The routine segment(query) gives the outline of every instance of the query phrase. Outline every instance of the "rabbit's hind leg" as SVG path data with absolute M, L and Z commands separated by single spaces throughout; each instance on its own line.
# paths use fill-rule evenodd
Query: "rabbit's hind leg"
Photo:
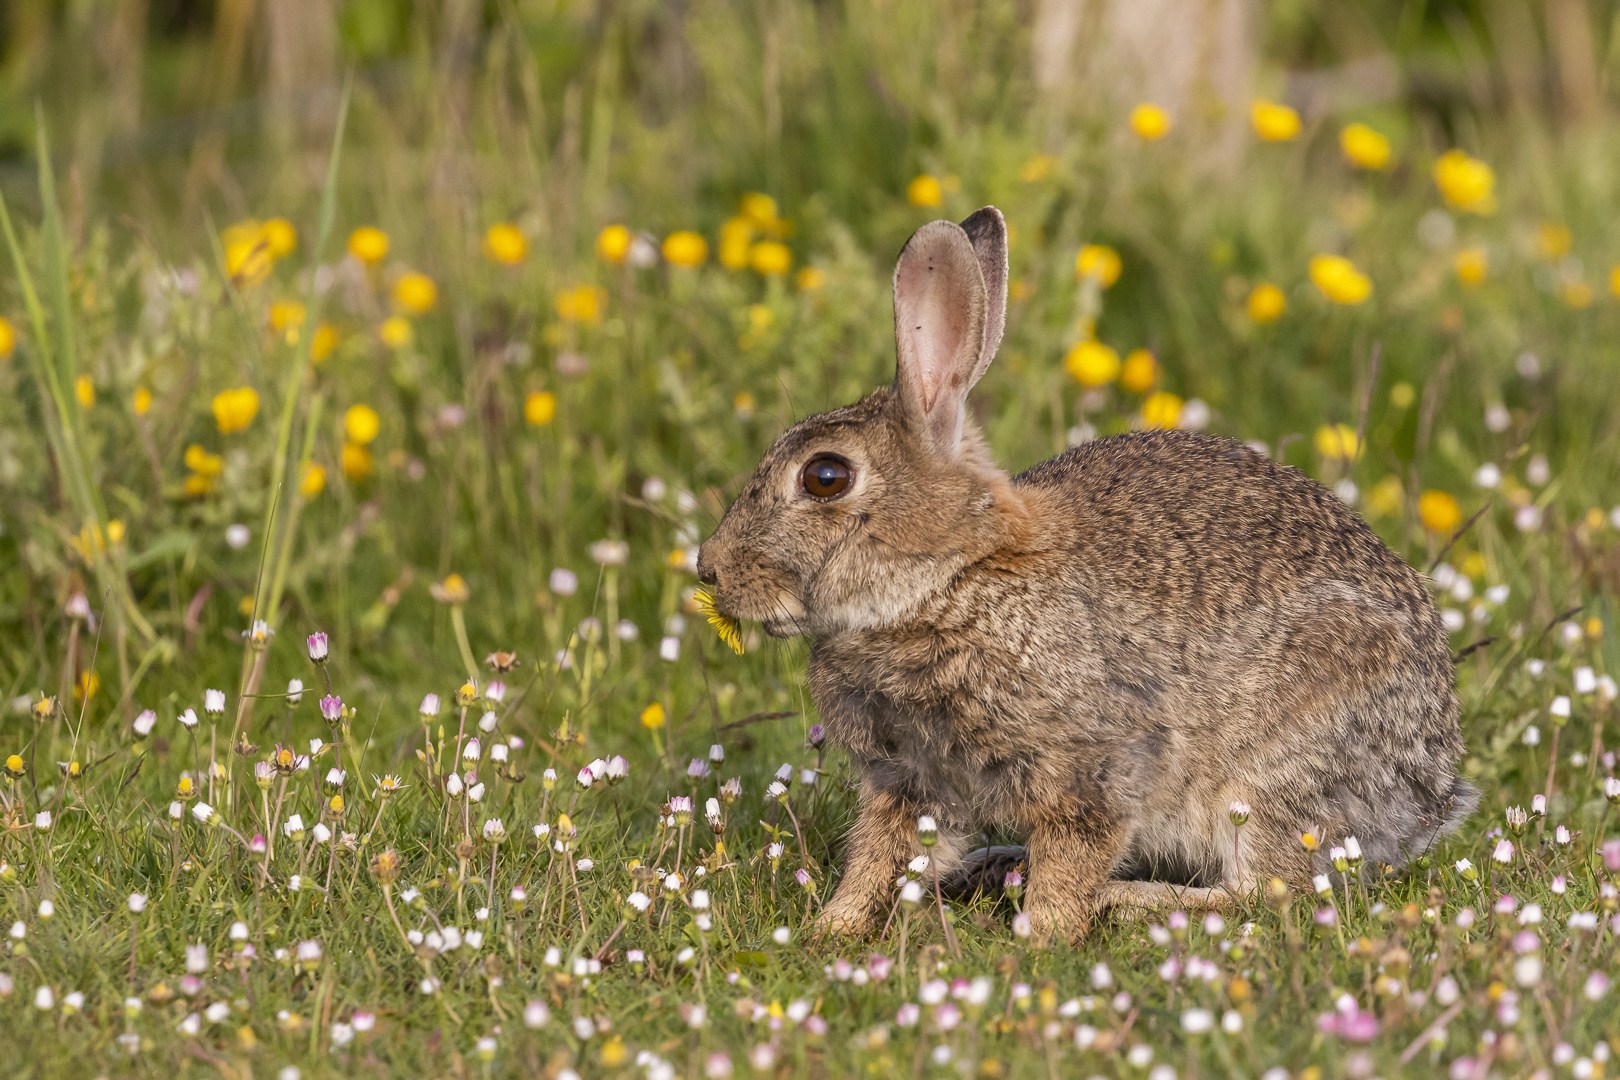
M 1238 904 L 1239 895 L 1220 887 L 1180 886 L 1164 882 L 1110 880 L 1101 887 L 1094 903 L 1098 912 L 1112 909 L 1126 915 L 1157 911 L 1183 910 L 1190 911 L 1230 911 Z

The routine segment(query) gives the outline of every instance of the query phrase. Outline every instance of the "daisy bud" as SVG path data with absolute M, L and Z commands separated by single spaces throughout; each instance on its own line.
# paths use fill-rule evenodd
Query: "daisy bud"
M 313 838 L 317 844 L 323 845 L 329 842 L 332 836 L 332 832 L 324 823 L 318 822 L 314 827 L 312 831 Z
M 1329 849 L 1329 859 L 1334 868 L 1341 873 L 1347 872 L 1349 868 L 1348 856 L 1345 847 L 1334 846 Z
M 720 801 L 724 804 L 729 805 L 741 797 L 741 789 L 739 777 L 731 777 L 721 784 L 718 793 Z
M 1604 779 L 1602 785 L 1602 793 L 1606 800 L 1613 804 L 1620 804 L 1620 777 L 1609 776 Z
M 132 893 L 128 899 L 128 907 L 131 913 L 138 914 L 143 913 L 147 905 L 148 899 L 145 894 L 137 893 Z
M 199 723 L 199 719 L 194 710 L 188 707 L 177 718 L 182 725 L 189 729 L 195 729 Z
M 154 710 L 146 709 L 137 716 L 132 726 L 136 739 L 143 739 L 149 736 L 154 728 L 157 718 Z
M 226 700 L 224 692 L 216 689 L 206 689 L 204 707 L 206 713 L 211 717 L 216 717 L 222 716 L 225 710 Z
M 256 784 L 263 790 L 268 790 L 276 774 L 275 766 L 270 761 L 260 761 L 255 763 L 253 771 Z
M 320 711 L 324 719 L 330 724 L 335 725 L 341 720 L 343 713 L 343 704 L 341 698 L 335 695 L 328 695 L 321 698 L 319 702 Z
M 1531 813 L 1539 818 L 1545 818 L 1547 811 L 1547 798 L 1545 794 L 1535 794 L 1532 799 Z
M 419 707 L 419 714 L 425 724 L 437 716 L 440 710 L 440 697 L 436 694 L 430 693 L 425 695 Z
M 699 758 L 693 758 L 689 764 L 687 771 L 687 778 L 694 781 L 701 781 L 709 775 L 709 767 L 707 762 Z
M 290 707 L 297 706 L 301 701 L 304 685 L 301 679 L 294 678 L 289 680 L 286 698 L 286 704 Z
M 931 815 L 922 815 L 918 821 L 918 834 L 919 842 L 926 848 L 931 848 L 937 844 L 938 838 L 937 822 Z
M 615 754 L 608 758 L 605 765 L 605 776 L 608 783 L 614 785 L 627 778 L 629 770 L 628 760 L 623 756 Z
M 485 821 L 483 828 L 483 836 L 492 843 L 498 844 L 506 840 L 507 834 L 501 819 L 493 818 Z
M 901 890 L 900 895 L 900 902 L 908 908 L 916 908 L 921 902 L 924 895 L 921 886 L 918 882 L 908 880 Z
M 309 635 L 306 640 L 307 647 L 310 660 L 317 664 L 323 664 L 328 660 L 329 648 L 328 635 L 324 632 L 316 632 Z
M 543 790 L 548 792 L 554 790 L 558 779 L 556 770 L 552 768 L 547 768 L 542 772 L 541 785 Z
M 1470 860 L 1463 858 L 1456 862 L 1454 867 L 1456 872 L 1466 881 L 1472 882 L 1478 880 L 1478 872 Z
M 1517 836 L 1522 835 L 1527 821 L 1527 815 L 1522 807 L 1512 806 L 1505 811 L 1506 824 L 1510 832 Z
M 1515 851 L 1514 844 L 1509 840 L 1504 838 L 1499 841 L 1494 850 L 1492 857 L 1495 862 L 1502 864 L 1509 864 L 1513 862 Z
M 1359 867 L 1363 858 L 1358 838 L 1351 835 L 1345 837 L 1344 846 L 1347 858 L 1352 868 Z
M 463 761 L 473 765 L 482 758 L 482 747 L 479 739 L 475 737 L 468 740 L 464 745 L 462 752 Z
M 1251 813 L 1250 805 L 1241 801 L 1233 801 L 1229 808 L 1229 817 L 1235 827 L 1240 827 L 1246 823 Z
M 791 764 L 785 763 L 778 768 L 775 774 L 775 779 L 785 785 L 791 784 L 794 774 L 794 769 Z
M 708 759 L 711 763 L 717 765 L 723 763 L 725 759 L 725 751 L 723 745 L 719 744 L 712 744 L 709 750 Z
M 342 788 L 346 779 L 346 771 L 333 767 L 327 773 L 324 781 L 328 794 L 334 793 Z
M 486 788 L 484 783 L 479 782 L 472 785 L 467 792 L 467 797 L 470 803 L 479 803 L 484 796 Z
M 576 782 L 581 790 L 588 790 L 593 784 L 595 780 L 595 776 L 589 766 L 581 768 L 576 775 Z

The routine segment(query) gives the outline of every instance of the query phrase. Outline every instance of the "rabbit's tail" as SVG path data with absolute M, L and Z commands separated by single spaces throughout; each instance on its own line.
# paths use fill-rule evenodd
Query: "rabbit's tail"
M 998 896 L 1004 891 L 1006 876 L 1013 870 L 1027 871 L 1027 848 L 1015 845 L 995 845 L 978 848 L 966 853 L 940 884 L 943 894 L 954 900 L 969 901 L 977 895 Z

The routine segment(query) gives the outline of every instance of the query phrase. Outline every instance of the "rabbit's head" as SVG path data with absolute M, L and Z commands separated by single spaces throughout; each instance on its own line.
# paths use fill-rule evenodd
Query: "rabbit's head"
M 772 636 L 816 635 L 895 625 L 944 588 L 959 569 L 993 549 L 1023 509 L 1004 472 L 994 465 L 965 408 L 967 394 L 988 367 L 1001 340 L 1005 318 L 1007 271 L 1006 224 L 997 209 L 986 206 L 960 224 L 937 220 L 916 231 L 900 254 L 893 281 L 898 362 L 896 380 L 855 405 L 808 418 L 781 435 L 699 553 L 698 569 L 723 614 L 759 621 Z

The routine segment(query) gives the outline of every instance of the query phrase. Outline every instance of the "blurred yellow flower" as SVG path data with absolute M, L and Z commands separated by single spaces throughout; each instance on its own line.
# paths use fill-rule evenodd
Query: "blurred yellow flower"
M 15 349 L 16 341 L 15 330 L 11 322 L 3 316 L 0 316 L 0 360 L 10 359 Z
M 640 722 L 645 729 L 652 730 L 663 727 L 665 723 L 665 712 L 663 706 L 656 702 L 647 706 L 640 714 Z
M 325 360 L 335 349 L 339 341 L 338 330 L 331 324 L 323 321 L 317 328 L 311 342 L 311 350 L 310 354 L 312 362 L 319 364 Z
M 741 419 L 749 419 L 755 411 L 756 405 L 755 399 L 751 392 L 743 391 L 735 395 L 733 404 L 735 415 Z
M 1571 230 L 1565 225 L 1551 222 L 1541 222 L 1536 228 L 1536 242 L 1538 253 L 1544 260 L 1555 261 L 1561 259 L 1570 252 L 1572 244 Z
M 687 229 L 672 233 L 666 237 L 662 246 L 662 253 L 666 261 L 674 265 L 689 268 L 700 266 L 706 260 L 708 252 L 708 243 L 702 235 Z
M 1564 282 L 1560 290 L 1560 297 L 1567 306 L 1577 309 L 1582 309 L 1590 305 L 1594 297 L 1592 288 L 1583 280 L 1576 279 Z
M 362 480 L 371 473 L 373 466 L 372 456 L 365 446 L 349 443 L 345 443 L 341 451 L 340 462 L 343 473 L 349 480 Z
M 548 391 L 534 391 L 527 395 L 524 405 L 524 415 L 528 424 L 538 427 L 550 424 L 555 416 L 557 404 L 555 395 Z
M 119 519 L 113 519 L 108 522 L 106 533 L 108 541 L 115 546 L 123 542 L 126 530 L 123 521 Z
M 389 236 L 380 229 L 373 226 L 362 226 L 352 231 L 347 242 L 347 247 L 350 254 L 366 265 L 375 265 L 387 256 L 390 246 Z
M 262 226 L 262 234 L 271 258 L 280 258 L 289 254 L 296 248 L 297 238 L 296 230 L 288 220 L 282 217 L 275 217 L 264 222 Z
M 1116 350 L 1096 340 L 1085 340 L 1076 345 L 1064 359 L 1065 370 L 1082 386 L 1093 387 L 1109 384 L 1117 378 L 1121 369 L 1121 362 Z
M 137 386 L 133 396 L 133 408 L 136 416 L 145 416 L 150 409 L 152 401 L 152 392 L 144 386 Z
M 1593 616 L 1588 618 L 1584 624 L 1584 629 L 1586 636 L 1589 640 L 1600 640 L 1603 633 L 1603 625 L 1602 621 L 1599 617 Z
M 1249 318 L 1256 323 L 1264 325 L 1276 321 L 1285 312 L 1287 304 L 1285 295 L 1281 289 L 1270 283 L 1260 283 L 1250 293 L 1246 302 L 1246 309 Z
M 100 682 L 99 675 L 92 671 L 86 670 L 81 673 L 73 688 L 73 695 L 76 702 L 83 702 L 94 697 L 99 689 Z
M 1494 194 L 1495 175 L 1490 166 L 1459 149 L 1454 149 L 1445 153 L 1436 161 L 1433 171 L 1433 178 L 1445 201 L 1458 209 L 1483 215 L 1494 213 L 1496 206 Z
M 1122 270 L 1122 261 L 1117 251 L 1105 245 L 1087 244 L 1082 246 L 1076 256 L 1075 269 L 1077 277 L 1083 280 L 1089 278 L 1095 280 L 1105 289 L 1111 287 L 1118 279 Z
M 1130 352 L 1125 359 L 1119 375 L 1120 384 L 1124 389 L 1136 393 L 1144 393 L 1151 389 L 1157 380 L 1159 373 L 1159 365 L 1152 352 L 1144 348 L 1139 348 Z
M 755 272 L 767 277 L 782 276 L 791 268 L 792 256 L 790 249 L 783 243 L 773 240 L 765 240 L 753 245 L 749 252 L 749 263 Z
M 83 409 L 88 410 L 94 407 L 96 398 L 94 384 L 91 376 L 84 374 L 77 377 L 74 384 L 75 396 L 79 405 Z
M 806 266 L 800 270 L 796 276 L 796 284 L 801 291 L 810 292 L 819 290 L 825 286 L 827 276 L 824 270 L 813 266 Z
M 1448 493 L 1433 489 L 1422 492 L 1419 503 L 1419 514 L 1423 524 L 1428 530 L 1440 534 L 1448 533 L 1455 529 L 1461 520 L 1461 511 L 1457 500 Z
M 1264 99 L 1256 99 L 1251 103 L 1250 114 L 1251 124 L 1256 134 L 1265 141 L 1289 141 L 1295 139 L 1301 131 L 1301 121 L 1298 113 L 1291 107 Z
M 1391 147 L 1388 138 L 1368 125 L 1359 122 L 1347 125 L 1340 132 L 1340 144 L 1343 155 L 1352 164 L 1360 168 L 1370 170 L 1381 170 L 1387 167 L 1391 159 Z
M 1488 568 L 1486 558 L 1478 551 L 1469 553 L 1461 559 L 1460 568 L 1465 575 L 1471 578 L 1477 579 L 1484 576 Z
M 486 257 L 497 263 L 508 266 L 515 266 L 523 262 L 528 252 L 528 240 L 519 229 L 508 223 L 495 223 L 487 229 L 482 242 L 482 249 Z
M 1611 294 L 1620 297 L 1620 264 L 1616 264 L 1611 267 L 1609 274 L 1609 286 Z
M 1032 183 L 1041 181 L 1051 175 L 1059 161 L 1055 156 L 1048 154 L 1041 154 L 1030 158 L 1020 167 L 1019 174 L 1021 180 Z
M 1481 245 L 1472 245 L 1458 251 L 1453 260 L 1453 268 L 1460 282 L 1466 286 L 1476 286 L 1486 278 L 1489 270 L 1489 262 L 1487 250 Z
M 1156 141 L 1163 138 L 1171 129 L 1172 121 L 1168 112 L 1160 106 L 1150 103 L 1142 103 L 1134 107 L 1129 115 L 1129 125 L 1137 136 L 1147 141 Z
M 216 476 L 223 470 L 223 460 L 219 455 L 208 452 L 200 444 L 190 444 L 183 455 L 183 461 L 186 467 L 196 473 L 206 476 Z
M 555 300 L 555 307 L 559 317 L 565 321 L 594 324 L 601 321 L 606 301 L 605 292 L 593 286 L 582 284 L 558 293 Z
M 410 344 L 414 335 L 413 327 L 407 319 L 401 316 L 392 316 L 384 321 L 378 328 L 378 336 L 386 345 L 396 348 L 402 348 Z
M 220 434 L 232 434 L 243 430 L 249 426 L 259 410 L 260 400 L 257 391 L 249 386 L 221 391 L 212 399 L 212 409 Z
M 736 270 L 745 269 L 749 264 L 754 226 L 746 217 L 737 216 L 726 220 L 721 226 L 718 256 L 719 263 L 727 269 Z
M 941 205 L 943 200 L 943 191 L 940 181 L 932 175 L 924 174 L 912 179 L 907 186 L 906 195 L 908 202 L 917 207 L 936 207 Z
M 306 499 L 312 498 L 323 492 L 326 482 L 326 471 L 322 465 L 315 463 L 307 463 L 300 484 L 300 493 Z
M 301 326 L 305 320 L 306 310 L 303 304 L 295 300 L 284 300 L 271 303 L 269 311 L 269 323 L 272 329 L 278 333 Z
M 776 200 L 767 194 L 756 192 L 751 192 L 743 195 L 738 203 L 740 216 L 762 231 L 775 232 L 782 225 Z
M 437 297 L 437 286 L 430 277 L 419 272 L 408 272 L 398 279 L 394 287 L 394 299 L 397 306 L 414 315 L 423 315 L 434 307 Z
M 1390 389 L 1389 401 L 1396 409 L 1404 409 L 1408 407 L 1414 402 L 1416 394 L 1415 389 L 1411 383 L 1403 380 L 1394 384 Z
M 196 473 L 191 473 L 184 479 L 183 492 L 188 496 L 199 496 L 208 494 L 214 489 L 215 479 L 209 475 Z
M 365 404 L 357 404 L 350 407 L 344 415 L 344 428 L 346 437 L 349 442 L 363 446 L 373 441 L 380 433 L 380 417 L 374 409 Z
M 1158 391 L 1149 396 L 1143 404 L 1142 419 L 1144 428 L 1167 430 L 1174 428 L 1180 420 L 1184 402 L 1178 395 L 1165 391 Z
M 1320 455 L 1331 460 L 1351 461 L 1359 458 L 1363 450 L 1355 429 L 1344 423 L 1323 425 L 1317 429 L 1314 439 L 1315 447 Z
M 1369 297 L 1372 291 L 1372 282 L 1349 259 L 1335 255 L 1316 255 L 1310 260 L 1308 271 L 1313 284 L 1332 302 L 1343 305 L 1359 305 Z
M 273 262 L 267 241 L 260 234 L 230 242 L 225 245 L 225 260 L 227 273 L 234 284 L 242 289 L 256 284 L 268 277 Z
M 598 234 L 595 241 L 595 249 L 599 258 L 614 265 L 622 265 L 627 257 L 633 238 L 630 230 L 624 224 L 610 224 L 602 229 Z

